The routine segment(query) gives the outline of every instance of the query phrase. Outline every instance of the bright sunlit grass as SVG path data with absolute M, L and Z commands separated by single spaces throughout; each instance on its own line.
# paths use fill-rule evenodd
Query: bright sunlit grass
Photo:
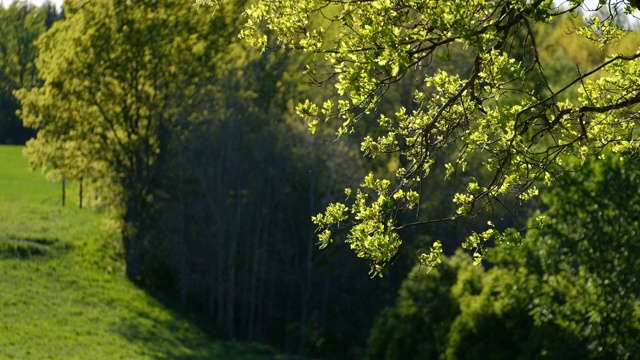
M 44 181 L 43 175 L 38 171 L 30 171 L 28 161 L 22 154 L 23 147 L 19 146 L 0 146 L 0 199 L 14 201 L 18 200 L 38 204 L 60 204 L 61 200 L 61 184 L 48 182 Z

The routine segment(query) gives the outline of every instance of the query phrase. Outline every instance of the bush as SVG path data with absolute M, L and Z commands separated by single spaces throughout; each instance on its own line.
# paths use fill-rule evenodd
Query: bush
M 385 310 L 379 317 L 370 335 L 368 346 L 369 359 L 582 359 L 590 358 L 629 359 L 640 352 L 640 282 L 636 279 L 640 268 L 640 222 L 636 221 L 640 208 L 640 165 L 616 159 L 576 165 L 576 171 L 557 179 L 558 187 L 549 190 L 542 198 L 549 209 L 543 214 L 547 219 L 539 223 L 539 213 L 530 223 L 528 233 L 519 246 L 501 245 L 490 250 L 488 258 L 493 267 L 487 272 L 472 266 L 470 256 L 458 253 L 428 274 L 420 273 L 420 268 L 415 268 L 401 288 L 395 307 Z
M 460 251 L 450 258 L 445 258 L 441 265 L 429 272 L 419 265 L 414 268 L 401 286 L 395 307 L 385 309 L 378 317 L 368 339 L 367 352 L 367 359 L 437 359 L 446 348 L 448 335 L 451 325 L 460 312 L 459 298 L 460 294 L 476 294 L 481 291 L 483 274 L 482 269 L 473 266 L 471 257 Z

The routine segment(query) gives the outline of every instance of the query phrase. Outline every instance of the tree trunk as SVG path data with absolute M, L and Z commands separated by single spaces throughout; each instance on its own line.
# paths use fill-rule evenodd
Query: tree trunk
M 83 181 L 81 177 L 79 180 L 79 208 L 82 208 L 83 206 Z
M 237 284 L 236 283 L 236 258 L 239 238 L 242 225 L 243 224 L 241 220 L 244 198 L 240 194 L 237 199 L 235 219 L 233 221 L 234 230 L 230 239 L 227 261 L 228 280 L 227 285 L 227 295 L 226 326 L 229 338 L 234 338 L 235 308 L 236 299 L 235 297 Z
M 126 274 L 129 280 L 137 284 L 141 284 L 143 279 L 144 248 L 142 242 L 135 235 L 123 233 L 123 239 L 125 251 L 126 267 Z
M 62 180 L 62 204 L 63 208 L 65 206 L 66 194 L 66 179 L 63 175 Z
M 129 280 L 139 285 L 143 284 L 144 276 L 144 269 L 145 247 L 143 236 L 145 230 L 143 227 L 144 192 L 139 190 L 135 199 L 131 199 L 125 203 L 125 213 L 123 217 L 123 223 L 122 236 L 125 253 L 126 267 L 126 274 Z

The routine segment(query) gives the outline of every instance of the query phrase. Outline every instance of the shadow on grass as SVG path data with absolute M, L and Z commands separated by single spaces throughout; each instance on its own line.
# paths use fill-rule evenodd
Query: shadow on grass
M 185 315 L 176 310 L 166 309 L 170 316 L 163 318 L 157 317 L 144 310 L 136 309 L 130 311 L 136 315 L 131 318 L 122 320 L 117 326 L 116 331 L 128 341 L 137 345 L 146 350 L 146 355 L 158 360 L 168 359 L 183 360 L 193 360 L 216 359 L 220 360 L 253 359 L 301 359 L 279 354 L 269 346 L 260 344 L 246 344 L 216 339 L 208 335 L 195 324 L 185 319 Z
M 34 257 L 47 257 L 51 258 L 62 255 L 69 252 L 71 245 L 63 243 L 56 239 L 35 238 L 14 236 L 5 236 L 0 239 L 0 259 L 15 258 L 26 259 L 30 259 Z

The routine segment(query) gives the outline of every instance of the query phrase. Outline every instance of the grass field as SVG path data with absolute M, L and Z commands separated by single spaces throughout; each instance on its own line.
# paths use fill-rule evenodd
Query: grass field
M 125 279 L 118 236 L 102 230 L 107 216 L 72 206 L 61 207 L 60 184 L 47 183 L 41 174 L 28 171 L 27 159 L 23 158 L 19 147 L 0 146 L 0 359 L 289 359 L 266 346 L 241 344 L 216 340 L 209 337 L 185 317 L 167 308 Z
M 61 184 L 54 183 L 43 181 L 43 175 L 37 171 L 29 171 L 27 159 L 22 156 L 22 146 L 0 146 L 0 199 L 7 201 L 19 201 L 40 204 L 61 204 Z

